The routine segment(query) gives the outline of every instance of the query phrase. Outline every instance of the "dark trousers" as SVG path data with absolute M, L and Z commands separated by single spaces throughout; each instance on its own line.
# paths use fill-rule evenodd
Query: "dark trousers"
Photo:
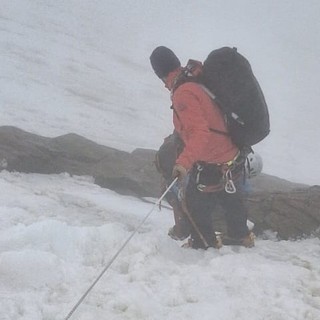
M 228 236 L 233 238 L 240 239 L 247 235 L 249 232 L 247 225 L 247 211 L 243 202 L 239 186 L 237 192 L 232 194 L 228 193 L 224 190 L 215 192 L 202 192 L 197 189 L 197 185 L 195 179 L 195 175 L 192 173 L 186 190 L 186 203 L 188 210 L 197 226 L 209 245 L 212 246 L 215 240 L 214 227 L 212 224 L 212 216 L 218 204 L 220 205 L 224 213 L 226 221 Z M 191 238 L 193 239 L 195 247 L 203 247 L 203 242 L 194 228 L 191 233 Z

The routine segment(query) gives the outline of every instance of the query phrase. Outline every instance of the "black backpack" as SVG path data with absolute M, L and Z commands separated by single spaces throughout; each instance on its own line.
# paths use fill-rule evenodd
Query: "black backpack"
M 229 133 L 219 131 L 214 128 L 210 128 L 210 130 L 221 134 L 226 134 L 230 135 L 233 141 L 239 148 L 250 147 L 264 139 L 270 133 L 270 126 L 268 108 L 262 91 L 258 82 L 253 73 L 250 65 L 247 59 L 237 52 L 236 48 L 223 47 L 219 49 L 212 51 L 204 62 L 201 75 L 196 77 L 196 81 L 201 83 L 209 90 L 208 94 L 212 97 L 222 110 L 225 115 L 228 126 Z M 190 60 L 190 66 L 187 65 L 186 70 L 191 76 L 194 67 L 194 61 Z

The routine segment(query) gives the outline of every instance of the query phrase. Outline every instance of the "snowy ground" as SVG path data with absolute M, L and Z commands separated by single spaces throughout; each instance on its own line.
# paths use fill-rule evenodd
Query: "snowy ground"
M 320 6 L 318 1 L 264 1 L 249 2 L 227 1 L 164 1 L 42 0 L 2 0 L 0 14 L 0 125 L 12 125 L 44 136 L 53 136 L 73 132 L 105 145 L 127 150 L 139 147 L 156 148 L 172 129 L 168 95 L 150 70 L 148 58 L 153 47 L 164 44 L 172 47 L 185 63 L 189 57 L 203 59 L 211 49 L 224 45 L 235 45 L 250 58 L 269 102 L 273 133 L 256 149 L 264 156 L 266 173 L 308 184 L 318 184 L 320 177 L 318 165 L 319 114 L 319 18 Z M 156 210 L 146 222 L 72 317 L 79 320 L 103 319 L 242 320 L 320 320 L 320 241 L 316 238 L 297 241 L 276 241 L 273 233 L 257 240 L 254 249 L 225 247 L 220 250 L 196 251 L 180 248 L 180 244 L 165 236 L 172 223 L 172 212 L 164 208 L 160 213 Z M 62 320 L 153 206 L 131 197 L 124 197 L 95 185 L 90 177 L 70 177 L 66 175 L 45 175 L 10 173 L 2 171 L 0 179 L 0 320 Z
M 320 246 L 319 238 L 293 242 L 258 239 L 254 249 L 225 247 L 218 251 L 213 249 L 207 251 L 184 249 L 165 235 L 172 222 L 172 212 L 166 209 L 155 211 L 135 236 L 85 301 L 73 315 L 74 319 L 219 319 L 273 320 L 296 319 L 320 319 L 320 268 L 319 264 Z M 134 198 L 124 197 L 94 185 L 90 178 L 78 177 L 72 178 L 67 175 L 31 175 L 2 172 L 0 178 L 2 192 L 0 196 L 1 210 L 0 261 L 0 319 L 49 320 L 64 319 L 77 301 L 151 208 L 150 204 L 143 203 Z

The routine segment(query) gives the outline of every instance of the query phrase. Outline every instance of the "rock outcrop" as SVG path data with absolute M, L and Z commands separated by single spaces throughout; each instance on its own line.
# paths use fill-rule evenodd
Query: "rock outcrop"
M 113 190 L 121 194 L 143 197 L 158 197 L 160 193 L 161 176 L 157 173 L 154 162 L 155 150 L 137 149 L 130 153 L 103 146 L 75 134 L 69 134 L 53 138 L 43 137 L 23 131 L 14 127 L 5 126 L 0 128 L 0 167 L 5 170 L 29 173 L 39 173 L 48 174 L 66 172 L 72 175 L 89 175 L 94 177 L 96 184 Z M 255 231 L 259 233 L 269 229 L 277 232 L 281 239 L 287 239 L 312 234 L 320 227 L 320 186 L 309 187 L 305 185 L 295 184 L 279 178 L 262 174 L 258 177 L 251 180 L 252 186 L 252 191 L 246 199 L 248 205 L 250 218 L 255 224 Z

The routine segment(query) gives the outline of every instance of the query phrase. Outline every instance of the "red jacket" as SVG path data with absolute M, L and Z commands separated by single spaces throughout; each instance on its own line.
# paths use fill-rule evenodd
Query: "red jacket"
M 189 170 L 196 161 L 203 161 L 209 163 L 223 163 L 234 159 L 239 150 L 232 142 L 229 136 L 210 131 L 210 128 L 225 132 L 227 132 L 226 124 L 222 113 L 219 108 L 202 88 L 198 83 L 188 82 L 179 86 L 174 92 L 172 98 L 174 112 L 173 113 L 173 121 L 175 129 L 180 135 L 185 144 L 185 148 L 178 158 L 176 162 Z

